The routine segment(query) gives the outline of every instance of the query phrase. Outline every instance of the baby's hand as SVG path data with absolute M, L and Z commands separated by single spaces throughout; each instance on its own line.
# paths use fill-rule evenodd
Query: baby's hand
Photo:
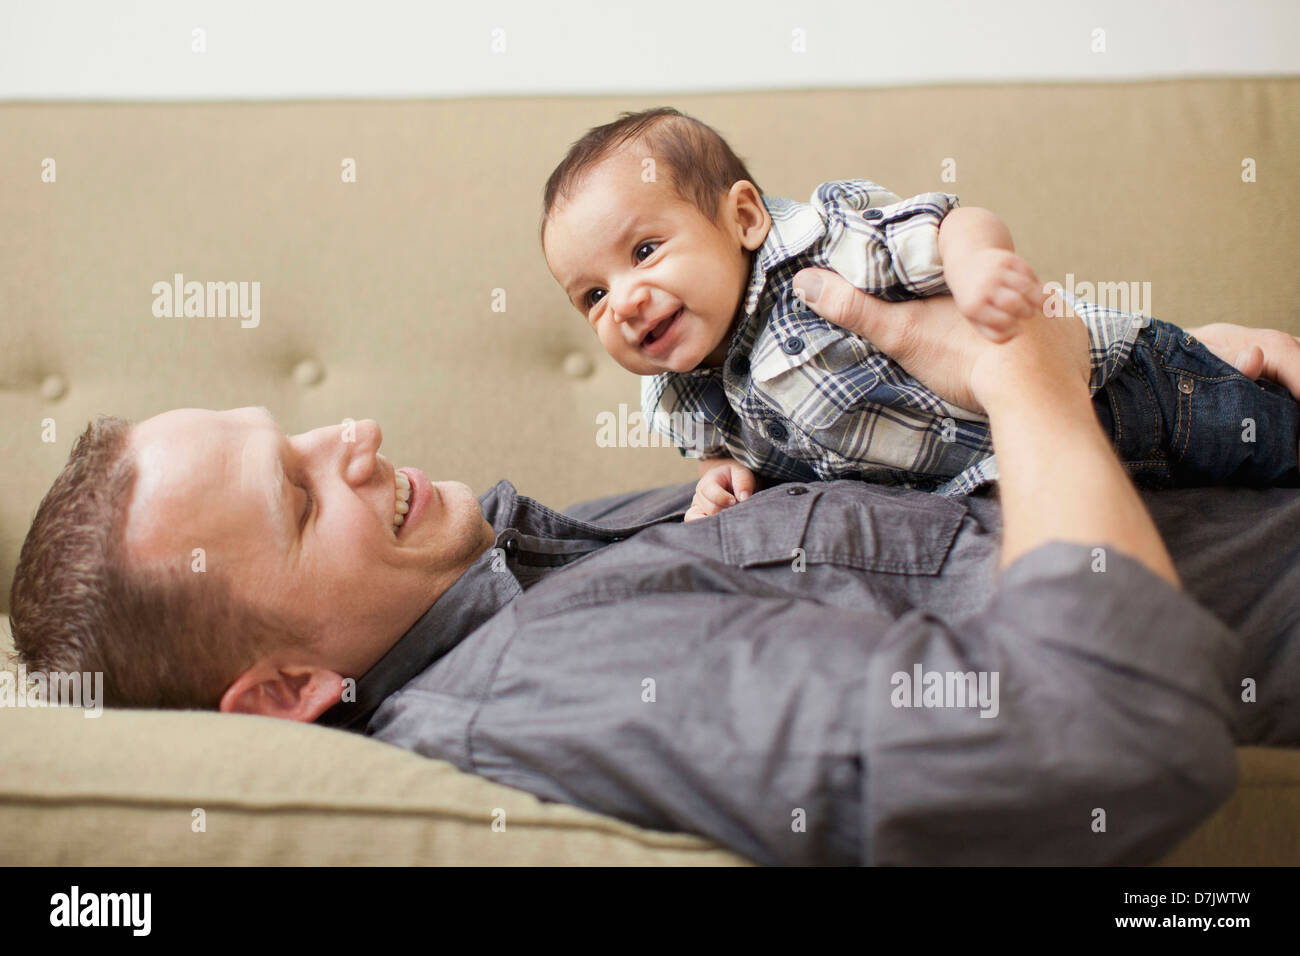
M 944 276 L 958 310 L 985 336 L 996 343 L 1007 341 L 1017 335 L 1020 321 L 1041 315 L 1045 298 L 1039 278 L 1023 258 L 1008 250 L 996 248 L 984 248 L 951 262 L 944 263 Z
M 688 522 L 713 515 L 747 498 L 758 489 L 758 479 L 749 468 L 729 458 L 709 460 L 702 468 L 706 467 L 697 485 L 692 504 L 683 519 Z

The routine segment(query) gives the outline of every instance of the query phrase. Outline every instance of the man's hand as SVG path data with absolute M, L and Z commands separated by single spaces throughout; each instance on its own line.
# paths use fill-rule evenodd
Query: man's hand
M 713 515 L 742 501 L 758 490 L 758 479 L 750 469 L 730 458 L 706 459 L 701 462 L 701 474 L 691 506 L 683 519 L 688 522 Z
M 1212 352 L 1251 379 L 1264 378 L 1284 386 L 1300 402 L 1300 339 L 1281 331 L 1251 328 L 1227 323 L 1215 323 L 1186 331 L 1198 339 Z
M 913 308 L 892 312 L 884 302 L 865 295 L 835 273 L 804 269 L 794 279 L 806 302 L 825 319 L 862 334 L 947 401 L 987 411 L 999 466 L 1003 522 L 1002 568 L 1050 541 L 1116 548 L 1177 588 L 1179 579 L 1163 542 L 1100 426 L 1090 400 L 1088 338 L 1084 324 L 1060 310 L 1028 320 L 1012 340 L 997 345 L 979 335 L 955 309 L 952 297 L 933 297 L 901 304 Z
M 1088 330 L 1075 315 L 1058 314 L 1049 316 L 1042 314 L 1024 321 L 1017 335 L 1011 340 L 998 344 L 991 343 L 974 351 L 970 367 L 970 387 L 976 402 L 992 416 L 995 403 L 1019 404 L 1045 388 L 1057 400 L 1054 390 L 1064 391 L 1087 407 L 1090 401 L 1089 389 L 1091 374 Z
M 944 263 L 944 277 L 959 311 L 986 337 L 997 344 L 1016 336 L 1022 322 L 1041 315 L 1045 297 L 1041 282 L 1027 262 L 1014 252 L 1000 248 L 981 248 Z
M 894 303 L 863 293 L 836 272 L 820 269 L 803 269 L 795 276 L 793 285 L 804 302 L 826 320 L 864 338 L 947 402 L 964 409 L 983 411 L 970 389 L 970 370 L 975 356 L 991 343 L 975 331 L 974 326 L 957 311 L 952 296 L 936 296 Z

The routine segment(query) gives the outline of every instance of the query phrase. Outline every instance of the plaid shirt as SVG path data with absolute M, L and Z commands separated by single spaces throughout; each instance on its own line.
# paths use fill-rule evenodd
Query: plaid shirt
M 743 311 L 733 331 L 723 366 L 643 377 L 642 404 L 647 423 L 670 438 L 686 458 L 729 455 L 769 479 L 800 481 L 852 478 L 930 490 L 947 495 L 968 494 L 998 478 L 986 416 L 943 401 L 865 339 L 831 324 L 803 305 L 793 290 L 793 275 L 807 267 L 830 268 L 864 291 L 891 302 L 948 293 L 937 244 L 940 221 L 960 203 L 955 195 L 931 191 L 904 201 L 872 181 L 851 180 L 821 184 L 807 204 L 776 197 L 763 196 L 773 226 L 754 258 Z M 1065 293 L 1063 298 L 1088 327 L 1091 341 L 1091 388 L 1094 393 L 1125 363 L 1144 318 L 1091 304 Z

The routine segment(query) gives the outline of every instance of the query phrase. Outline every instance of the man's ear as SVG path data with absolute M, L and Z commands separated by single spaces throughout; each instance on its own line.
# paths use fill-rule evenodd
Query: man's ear
M 224 693 L 219 704 L 219 710 L 224 713 L 247 713 L 311 723 L 342 698 L 344 680 L 339 674 L 312 664 L 279 662 L 264 659 L 241 673 Z

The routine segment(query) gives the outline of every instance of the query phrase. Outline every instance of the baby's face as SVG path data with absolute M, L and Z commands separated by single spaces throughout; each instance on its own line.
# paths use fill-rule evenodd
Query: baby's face
M 722 364 L 730 331 L 748 279 L 750 250 L 762 244 L 754 226 L 737 221 L 733 203 L 724 203 L 721 224 L 715 225 L 694 206 L 678 198 L 662 172 L 657 182 L 643 182 L 641 156 L 628 152 L 613 155 L 588 174 L 572 198 L 556 205 L 545 231 L 544 250 L 548 266 L 573 305 L 586 317 L 606 351 L 627 370 L 644 376 L 667 371 L 685 372 L 703 364 Z M 759 216 L 767 216 L 759 199 Z

